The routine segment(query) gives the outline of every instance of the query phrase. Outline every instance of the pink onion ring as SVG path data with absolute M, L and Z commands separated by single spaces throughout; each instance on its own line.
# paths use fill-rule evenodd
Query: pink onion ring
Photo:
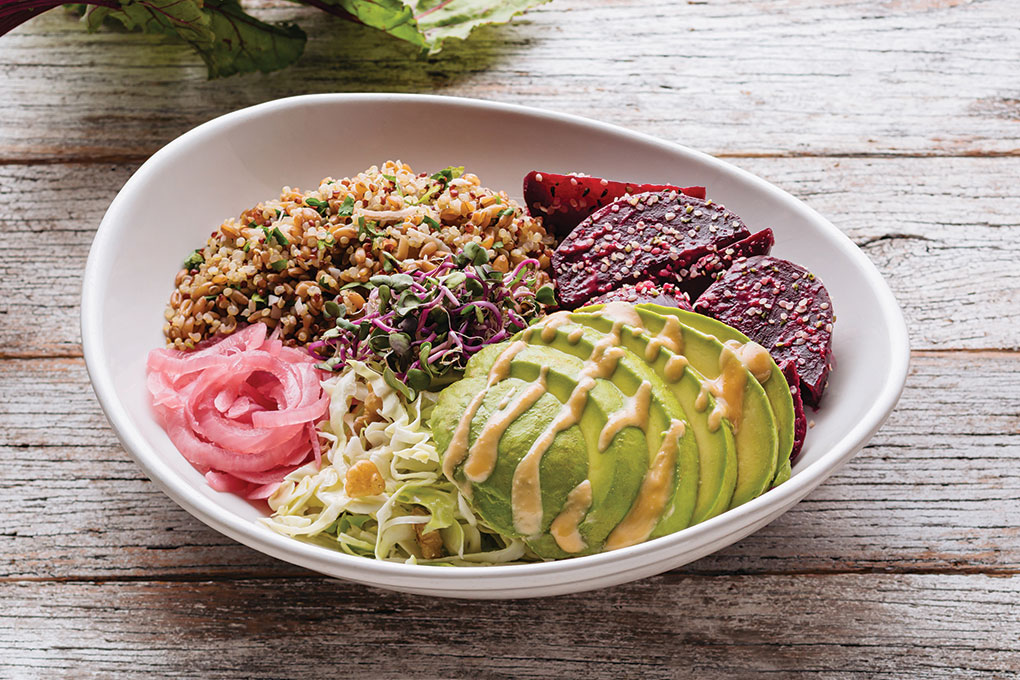
M 326 417 L 330 400 L 320 387 L 324 374 L 314 367 L 315 360 L 306 353 L 283 346 L 277 336 L 267 337 L 265 325 L 256 323 L 194 352 L 159 349 L 150 352 L 147 363 L 147 384 L 155 410 L 172 442 L 186 459 L 205 476 L 210 488 L 260 500 L 272 494 L 287 474 L 312 460 L 318 464 L 322 455 L 315 424 Z

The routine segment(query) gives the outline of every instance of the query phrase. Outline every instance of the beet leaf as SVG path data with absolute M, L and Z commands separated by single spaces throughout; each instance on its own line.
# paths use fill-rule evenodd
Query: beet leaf
M 278 70 L 293 64 L 303 52 L 307 36 L 297 25 L 286 23 L 266 23 L 246 13 L 238 0 L 89 0 L 70 6 L 79 12 L 90 32 L 114 22 L 127 29 L 173 37 L 191 46 L 206 64 L 210 79 L 258 71 L 267 72 Z M 370 0 L 293 0 L 346 20 L 362 24 L 414 45 L 424 55 L 439 52 L 448 39 L 465 39 L 479 25 L 505 23 L 524 10 L 549 0 Z M 55 0 L 10 0 L 0 3 L 0 36 L 41 13 L 65 4 Z

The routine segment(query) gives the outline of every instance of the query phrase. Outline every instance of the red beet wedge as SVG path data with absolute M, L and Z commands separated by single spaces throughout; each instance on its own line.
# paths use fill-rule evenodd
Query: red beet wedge
M 769 254 L 774 243 L 774 237 L 771 229 L 764 229 L 742 240 L 704 256 L 691 266 L 681 285 L 682 290 L 688 293 L 690 299 L 697 299 L 708 287 L 713 281 L 721 276 L 723 272 L 730 268 L 734 262 L 742 258 Z
M 793 401 L 795 414 L 794 431 L 794 441 L 790 456 L 791 464 L 796 462 L 803 445 L 807 429 L 807 421 L 799 385 L 800 379 L 795 362 L 789 360 L 782 363 L 779 367 L 789 384 Z
M 832 361 L 832 330 L 834 319 L 830 298 L 821 281 L 804 268 L 786 260 L 770 256 L 756 256 L 736 262 L 697 299 L 695 311 L 711 316 L 737 329 L 769 350 L 778 365 L 791 360 L 794 364 L 800 377 L 801 395 L 805 403 L 817 406 L 825 388 Z
M 588 304 L 604 304 L 609 302 L 618 301 L 634 304 L 650 303 L 668 307 L 673 307 L 689 311 L 693 311 L 690 301 L 687 295 L 671 283 L 656 284 L 649 281 L 645 281 L 634 284 L 628 284 L 592 299 Z
M 648 184 L 639 184 L 578 175 L 566 175 L 544 172 L 532 171 L 524 178 L 523 187 L 525 203 L 531 215 L 542 217 L 547 231 L 552 231 L 558 239 L 563 239 L 584 219 L 597 210 L 628 194 L 632 195 L 654 191 L 673 190 L 700 198 L 705 198 L 705 187 L 678 187 L 670 185 Z
M 672 190 L 641 194 L 620 199 L 590 215 L 558 246 L 551 259 L 560 305 L 569 309 L 585 304 L 591 299 L 627 284 L 645 281 L 674 283 L 681 277 L 678 273 L 705 255 L 747 237 L 750 233 L 739 217 L 717 204 Z

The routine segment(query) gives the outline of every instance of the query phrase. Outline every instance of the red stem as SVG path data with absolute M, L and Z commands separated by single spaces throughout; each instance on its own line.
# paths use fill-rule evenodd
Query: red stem
M 0 5 L 0 36 L 44 12 L 64 4 L 61 0 L 16 0 L 12 2 L 8 2 Z M 115 0 L 87 0 L 83 3 L 114 8 L 119 7 L 119 3 Z
M 437 5 L 415 16 L 415 19 L 418 20 L 432 13 L 441 9 L 451 3 L 454 0 L 444 0 Z

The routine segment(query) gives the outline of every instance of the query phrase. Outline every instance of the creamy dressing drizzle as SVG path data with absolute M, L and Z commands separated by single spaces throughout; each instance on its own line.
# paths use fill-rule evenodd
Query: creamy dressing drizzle
M 613 327 L 613 331 L 596 342 L 588 361 L 579 374 L 578 381 L 568 398 L 552 421 L 532 444 L 528 451 L 518 464 L 513 476 L 511 491 L 511 506 L 514 528 L 525 536 L 534 536 L 540 532 L 543 516 L 539 471 L 541 460 L 558 433 L 567 429 L 579 421 L 587 402 L 588 394 L 595 385 L 595 378 L 609 378 L 615 370 L 624 350 L 618 347 L 623 322 L 617 321 Z
M 587 546 L 580 534 L 578 527 L 590 508 L 592 501 L 592 490 L 590 480 L 585 479 L 570 492 L 562 509 L 553 521 L 550 528 L 550 532 L 559 547 L 567 553 L 577 553 L 583 551 Z
M 648 362 L 654 362 L 658 357 L 663 347 L 669 350 L 676 355 L 682 354 L 684 346 L 683 333 L 683 328 L 677 318 L 672 316 L 667 316 L 662 330 L 648 341 L 645 351 L 645 357 Z
M 568 333 L 567 338 L 568 343 L 572 345 L 576 345 L 580 341 L 583 336 L 584 331 L 584 327 L 579 326 L 572 330 Z
M 628 513 L 610 534 L 604 546 L 606 550 L 613 550 L 637 544 L 647 539 L 663 514 L 670 496 L 679 448 L 678 442 L 685 432 L 685 425 L 683 421 L 674 419 L 664 436 L 662 444 L 642 482 L 638 495 Z
M 707 382 L 703 382 L 702 384 L 694 405 L 696 410 L 700 412 L 704 411 L 707 407 L 708 403 L 709 389 Z
M 467 448 L 471 422 L 489 389 L 509 375 L 511 360 L 527 346 L 526 341 L 520 340 L 509 345 L 497 358 L 490 369 L 486 386 L 472 399 L 455 429 L 443 460 L 442 468 L 445 476 L 459 488 L 464 495 L 470 498 L 471 492 L 471 485 L 458 482 L 454 477 L 454 470 L 464 459 L 467 454 Z
M 772 371 L 772 361 L 769 352 L 761 345 L 753 341 L 749 341 L 743 344 L 731 339 L 724 344 L 732 349 L 738 359 L 744 366 L 760 383 L 764 383 L 770 378 Z
M 669 315 L 666 319 L 665 325 L 655 339 L 659 341 L 660 345 L 665 347 L 675 354 L 682 354 L 684 349 L 683 326 L 676 317 Z
M 650 363 L 655 361 L 658 357 L 663 343 L 658 337 L 650 339 L 646 346 L 645 353 L 646 361 Z
M 463 470 L 465 477 L 473 483 L 482 483 L 492 474 L 497 460 L 498 446 L 500 440 L 508 427 L 546 393 L 548 366 L 542 366 L 538 380 L 520 392 L 519 396 L 511 404 L 509 396 L 503 403 L 498 411 L 492 415 L 470 448 Z
M 637 328 L 643 327 L 643 323 L 641 318 L 634 306 L 628 303 L 617 301 L 606 303 L 600 313 L 611 321 L 618 322 Z
M 598 361 L 606 352 L 610 348 L 620 345 L 621 333 L 624 323 L 622 321 L 615 321 L 610 332 L 598 340 L 593 346 L 593 350 L 589 360 L 592 361 Z
M 643 430 L 649 421 L 649 410 L 651 398 L 651 383 L 644 380 L 632 397 L 627 398 L 621 409 L 610 415 L 598 438 L 598 451 L 602 452 L 607 449 L 615 436 L 625 427 L 632 426 Z
M 543 342 L 548 343 L 552 342 L 556 336 L 556 330 L 563 325 L 570 323 L 569 312 L 561 311 L 550 315 L 543 321 L 540 336 Z
M 719 360 L 720 373 L 716 379 L 708 381 L 705 385 L 716 399 L 715 405 L 708 418 L 709 430 L 716 431 L 724 417 L 731 422 L 734 432 L 738 431 L 742 420 L 744 395 L 749 370 L 737 352 L 742 352 L 742 345 L 734 341 L 727 341 L 723 346 Z
M 709 416 L 708 423 L 711 430 L 716 430 L 724 417 L 730 421 L 735 432 L 739 430 L 742 421 L 744 396 L 749 372 L 761 383 L 768 380 L 772 372 L 770 355 L 762 346 L 752 341 L 746 343 L 730 340 L 723 343 L 723 349 L 720 355 L 720 374 L 715 380 L 709 381 L 706 386 L 716 398 L 716 404 Z
M 539 467 L 542 458 L 559 432 L 567 429 L 578 422 L 586 404 L 588 394 L 595 385 L 595 379 L 589 375 L 583 375 L 554 419 L 532 444 L 528 451 L 518 464 L 513 476 L 511 492 L 511 505 L 514 528 L 525 536 L 535 536 L 540 532 L 543 514 L 539 473 Z
M 669 382 L 676 382 L 680 380 L 688 363 L 687 358 L 681 354 L 675 354 L 667 360 L 664 369 L 664 375 Z
M 600 355 L 597 359 L 593 359 L 593 364 L 588 369 L 582 369 L 582 375 L 587 374 L 597 378 L 609 378 L 615 371 L 619 360 L 624 354 L 624 350 L 618 347 L 614 347 L 608 349 Z

